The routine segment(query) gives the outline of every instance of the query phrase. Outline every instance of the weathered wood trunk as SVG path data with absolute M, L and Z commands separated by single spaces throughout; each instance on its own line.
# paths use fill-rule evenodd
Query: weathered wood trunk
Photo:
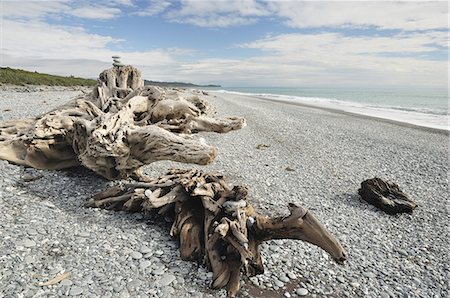
M 109 179 L 134 178 L 142 182 L 131 184 L 123 184 L 106 190 L 87 201 L 89 206 L 136 212 L 155 210 L 174 219 L 170 234 L 180 240 L 181 259 L 203 261 L 213 272 L 212 288 L 226 287 L 230 296 L 235 296 L 239 289 L 240 272 L 250 275 L 260 274 L 264 271 L 259 246 L 263 241 L 283 238 L 307 241 L 324 249 L 338 262 L 346 260 L 346 254 L 339 241 L 305 208 L 289 203 L 290 215 L 271 218 L 258 214 L 247 201 L 248 189 L 240 186 L 230 187 L 221 175 L 207 174 L 194 170 L 172 170 L 167 175 L 154 180 L 140 175 L 140 168 L 155 161 L 168 160 L 204 165 L 210 163 L 217 154 L 217 149 L 193 138 L 192 134 L 203 131 L 223 133 L 242 128 L 245 124 L 244 119 L 236 117 L 216 118 L 213 110 L 207 102 L 191 91 L 143 86 L 139 70 L 130 66 L 123 66 L 116 60 L 116 66 L 100 74 L 97 85 L 91 93 L 77 97 L 67 104 L 36 118 L 10 121 L 0 123 L 0 159 L 5 159 L 17 164 L 43 169 L 60 169 L 82 165 Z
M 379 178 L 366 179 L 361 183 L 361 187 L 358 191 L 362 199 L 389 214 L 404 213 L 412 213 L 417 206 L 417 204 L 413 201 L 400 189 L 398 185 L 392 182 L 383 180 Z
M 223 176 L 201 172 L 197 170 L 171 170 L 164 176 L 146 183 L 124 184 L 110 188 L 94 196 L 87 202 L 87 206 L 134 212 L 156 211 L 174 219 L 169 233 L 180 240 L 180 257 L 185 260 L 201 261 L 211 269 L 213 273 L 211 288 L 226 288 L 229 296 L 234 296 L 239 292 L 241 272 L 250 276 L 263 273 L 264 269 L 260 253 L 259 246 L 262 242 L 273 239 L 298 239 L 317 245 L 329 253 L 337 262 L 342 263 L 346 258 L 346 253 L 340 243 L 316 218 L 312 213 L 305 208 L 294 204 L 289 204 L 290 215 L 272 218 L 258 214 L 247 200 L 248 192 L 247 187 L 228 185 Z
M 214 111 L 206 101 L 191 91 L 186 90 L 143 86 L 140 71 L 132 66 L 116 66 L 101 73 L 97 85 L 91 93 L 77 97 L 67 104 L 36 118 L 8 121 L 0 123 L 0 159 L 5 159 L 17 164 L 43 169 L 62 169 L 78 165 L 82 165 L 109 179 L 121 179 L 138 174 L 140 167 L 158 160 L 169 160 L 204 165 L 209 163 L 217 156 L 217 149 L 191 137 L 193 133 L 204 131 L 223 133 L 242 128 L 245 124 L 244 119 L 236 117 L 214 118 Z

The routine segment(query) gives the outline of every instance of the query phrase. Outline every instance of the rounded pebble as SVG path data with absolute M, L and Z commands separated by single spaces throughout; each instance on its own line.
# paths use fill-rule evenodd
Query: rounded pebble
M 166 273 L 161 276 L 161 280 L 159 281 L 160 285 L 164 286 L 168 286 L 170 284 L 176 279 L 174 275 L 172 274 Z
M 83 288 L 77 286 L 73 286 L 70 288 L 69 295 L 71 296 L 75 296 L 79 295 L 83 293 Z
M 145 260 L 141 262 L 140 262 L 139 266 L 140 270 L 144 270 L 150 266 L 151 266 L 152 263 L 150 261 L 146 260 Z
M 375 278 L 376 276 L 374 273 L 370 272 L 364 272 L 363 275 L 368 278 Z
M 308 290 L 304 288 L 299 288 L 296 290 L 296 294 L 300 296 L 306 296 L 308 294 Z
M 66 279 L 62 280 L 59 284 L 65 286 L 71 286 L 73 284 L 72 280 L 68 279 Z
M 134 259 L 141 259 L 143 256 L 140 252 L 134 251 L 132 252 L 131 252 L 130 256 Z
M 24 247 L 30 248 L 36 246 L 36 242 L 35 241 L 30 239 L 26 239 L 23 243 Z

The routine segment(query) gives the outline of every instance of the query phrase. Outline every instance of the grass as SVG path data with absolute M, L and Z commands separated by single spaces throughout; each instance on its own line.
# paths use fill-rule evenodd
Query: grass
M 0 70 L 0 83 L 3 84 L 22 85 L 20 86 L 29 85 L 37 85 L 60 86 L 92 86 L 96 84 L 96 80 L 90 79 L 80 78 L 71 76 L 69 77 L 59 76 L 27 71 L 19 69 L 15 69 L 7 67 L 5 68 L 1 67 Z

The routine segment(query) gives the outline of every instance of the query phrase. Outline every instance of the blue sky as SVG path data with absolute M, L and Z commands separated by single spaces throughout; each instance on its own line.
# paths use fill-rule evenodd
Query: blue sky
M 56 74 L 96 77 L 101 71 L 111 65 L 111 55 L 118 54 L 124 63 L 138 66 L 146 79 L 186 81 L 197 83 L 216 83 L 228 86 L 429 86 L 446 87 L 448 82 L 448 6 L 446 1 L 429 2 L 425 1 L 394 2 L 390 1 L 257 1 L 251 0 L 207 1 L 155 1 L 151 0 L 67 1 L 7 1 L 1 0 L 1 65 Z

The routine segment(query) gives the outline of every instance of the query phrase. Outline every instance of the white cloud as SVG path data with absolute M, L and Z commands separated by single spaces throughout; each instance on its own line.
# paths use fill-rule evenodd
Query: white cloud
M 256 23 L 257 20 L 254 18 L 247 18 L 235 15 L 222 16 L 220 15 L 211 15 L 213 16 L 194 17 L 190 17 L 183 19 L 172 19 L 173 22 L 181 23 L 185 23 L 195 25 L 199 27 L 218 27 L 222 28 L 229 27 L 245 25 Z
M 129 6 L 134 6 L 133 2 L 131 1 L 133 0 L 111 0 L 108 2 L 113 3 L 114 3 L 118 5 Z
M 41 21 L 21 21 L 3 20 L 3 34 L 2 38 L 3 46 L 3 52 L 12 56 L 27 57 L 55 58 L 56 59 L 72 59 L 93 57 L 93 59 L 97 59 L 101 50 L 105 49 L 107 45 L 117 41 L 112 37 L 86 33 L 83 28 L 71 27 L 53 26 Z
M 265 16 L 269 14 L 269 13 L 265 8 L 263 4 L 258 2 L 254 0 L 227 0 L 209 1 L 187 0 L 182 0 L 180 4 L 181 8 L 177 12 L 180 16 L 197 15 L 202 15 L 224 13 L 234 13 L 238 14 L 242 16 Z
M 317 34 L 280 34 L 241 44 L 241 48 L 261 51 L 259 57 L 224 59 L 219 56 L 214 59 L 195 59 L 199 53 L 193 50 L 176 48 L 166 49 L 111 51 L 112 46 L 121 46 L 125 41 L 110 36 L 93 34 L 81 27 L 70 27 L 51 25 L 45 22 L 45 17 L 75 15 L 85 18 L 111 18 L 122 13 L 116 5 L 128 5 L 128 9 L 134 8 L 132 1 L 118 0 L 107 5 L 103 11 L 96 8 L 94 12 L 82 8 L 93 7 L 92 1 L 75 7 L 73 2 L 29 2 L 25 5 L 3 3 L 3 29 L 1 56 L 1 65 L 59 74 L 96 77 L 99 72 L 111 65 L 111 55 L 116 54 L 122 56 L 123 63 L 135 65 L 142 69 L 145 78 L 160 80 L 175 80 L 197 82 L 220 83 L 225 85 L 284 86 L 319 85 L 426 85 L 447 86 L 447 64 L 443 61 L 426 60 L 429 54 L 438 51 L 442 55 L 443 49 L 448 49 L 447 31 L 431 30 L 435 28 L 442 28 L 442 5 L 426 3 L 370 3 L 363 9 L 360 3 L 349 5 L 345 3 L 317 3 L 236 1 L 184 1 L 177 5 L 169 5 L 167 1 L 153 3 L 145 13 L 150 14 L 164 13 L 170 21 L 188 23 L 203 27 L 228 27 L 257 22 L 259 17 L 271 17 L 275 11 L 294 27 L 373 26 L 377 28 L 402 29 L 400 33 L 381 32 L 384 36 L 374 36 L 377 31 L 373 31 L 371 36 L 351 36 L 340 33 L 323 31 Z M 190 54 L 189 60 L 182 58 Z M 125 44 L 131 48 L 133 44 Z
M 6 19 L 25 19 L 38 20 L 47 17 L 60 18 L 65 15 L 73 16 L 81 18 L 92 19 L 101 19 L 103 20 L 115 18 L 121 14 L 122 10 L 114 6 L 119 5 L 123 5 L 128 6 L 133 4 L 129 1 L 125 0 L 118 0 L 109 2 L 92 1 L 94 2 L 86 1 L 80 2 L 60 0 L 54 0 L 52 1 L 2 1 L 2 16 Z
M 400 34 L 389 36 L 348 36 L 338 33 L 300 34 L 284 34 L 255 41 L 240 46 L 246 48 L 252 48 L 284 54 L 294 55 L 298 53 L 310 52 L 311 50 L 331 53 L 340 53 L 360 55 L 367 54 L 402 54 L 432 52 L 438 50 L 437 46 L 446 46 L 447 40 L 447 36 L 446 32 L 435 31 L 437 32 Z
M 42 1 L 1 1 L 2 15 L 3 18 L 13 19 L 17 18 L 22 19 L 37 19 L 42 18 L 48 15 L 56 15 L 66 11 L 70 11 L 70 7 L 67 2 L 61 1 L 50 1 L 46 2 Z
M 421 33 L 401 34 L 389 37 L 347 36 L 336 33 L 306 34 L 284 34 L 255 41 L 241 46 L 248 48 L 257 49 L 267 52 L 266 56 L 250 59 L 254 63 L 259 63 L 267 66 L 266 75 L 271 78 L 291 81 L 298 85 L 307 84 L 313 84 L 318 85 L 342 83 L 347 84 L 374 84 L 387 85 L 391 84 L 414 85 L 438 85 L 445 86 L 447 82 L 447 71 L 446 64 L 442 61 L 426 60 L 427 55 L 433 52 L 442 51 L 439 47 L 444 45 L 447 39 L 446 32 L 435 32 L 433 33 Z M 326 77 L 333 77 L 333 81 L 327 81 Z M 313 82 L 309 78 L 314 78 Z
M 176 76 L 202 82 L 216 82 L 229 86 L 353 86 L 363 85 L 368 86 L 378 85 L 383 86 L 393 85 L 414 86 L 437 86 L 441 87 L 447 85 L 447 67 L 445 62 L 429 60 L 420 57 L 434 51 L 443 50 L 439 48 L 447 38 L 445 32 L 399 34 L 389 37 L 351 37 L 336 33 L 308 34 L 286 34 L 270 37 L 241 45 L 241 47 L 262 50 L 264 55 L 243 59 L 205 59 L 190 63 L 182 63 L 177 69 Z
M 40 59 L 48 61 L 53 59 L 59 61 L 66 60 L 70 61 L 83 60 L 88 60 L 102 62 L 110 62 L 112 54 L 122 55 L 124 63 L 138 65 L 151 65 L 156 67 L 170 65 L 174 63 L 174 56 L 180 53 L 185 53 L 182 49 L 139 51 L 114 51 L 107 48 L 113 44 L 121 43 L 122 41 L 109 36 L 105 36 L 88 33 L 82 28 L 57 26 L 48 24 L 40 21 L 29 21 L 3 20 L 3 27 L 1 64 L 11 66 L 20 59 L 25 60 L 36 60 Z M 67 70 L 72 74 L 73 70 Z
M 78 17 L 88 19 L 99 19 L 103 20 L 110 19 L 117 17 L 121 12 L 121 10 L 117 8 L 112 7 L 94 6 L 81 6 L 83 7 L 76 8 L 71 10 L 69 14 Z
M 317 1 L 272 1 L 267 4 L 273 12 L 279 16 L 286 19 L 286 24 L 295 28 L 328 27 L 344 26 L 361 27 L 367 27 L 372 26 L 381 29 L 422 30 L 447 28 L 449 14 L 446 1 L 437 2 L 415 1 L 404 2 L 384 1 L 373 2 L 371 1 L 359 1 L 347 2 L 335 1 L 331 2 Z
M 418 57 L 439 49 L 438 46 L 445 46 L 447 41 L 446 32 L 404 33 L 389 37 L 351 37 L 336 33 L 306 34 L 284 34 L 270 37 L 239 45 L 243 48 L 262 51 L 262 55 L 249 58 L 224 59 L 219 57 L 214 59 L 195 59 L 197 52 L 186 49 L 157 49 L 149 51 L 111 51 L 108 46 L 123 42 L 112 37 L 91 34 L 80 28 L 52 26 L 40 21 L 18 21 L 4 20 L 4 30 L 1 66 L 11 66 L 51 73 L 89 77 L 96 77 L 100 71 L 111 65 L 111 55 L 116 54 L 122 56 L 123 63 L 135 65 L 142 69 L 145 78 L 157 80 L 175 80 L 195 82 L 218 83 L 230 86 L 243 85 L 263 86 L 352 85 L 404 85 L 447 86 L 447 68 L 445 62 L 426 60 Z M 189 54 L 189 60 L 182 59 Z
M 145 10 L 135 13 L 139 15 L 154 15 L 166 12 L 165 16 L 172 22 L 192 24 L 201 27 L 229 27 L 255 23 L 262 17 L 280 18 L 285 20 L 286 25 L 294 28 L 363 27 L 372 27 L 380 29 L 419 30 L 446 29 L 449 16 L 446 1 L 408 1 L 404 2 L 384 1 L 272 1 L 238 0 L 202 1 L 194 0 L 181 0 L 178 5 L 170 5 L 170 1 L 156 1 L 152 0 L 150 6 Z
M 152 0 L 147 8 L 137 11 L 135 14 L 139 16 L 151 16 L 159 14 L 165 11 L 172 4 L 168 1 L 161 1 L 155 0 L 157 1 Z
M 266 9 L 265 5 L 254 0 L 233 0 L 207 1 L 185 0 L 180 2 L 180 8 L 169 11 L 165 16 L 172 22 L 192 24 L 201 27 L 229 27 L 249 24 L 257 22 L 257 17 L 267 16 L 271 13 Z

